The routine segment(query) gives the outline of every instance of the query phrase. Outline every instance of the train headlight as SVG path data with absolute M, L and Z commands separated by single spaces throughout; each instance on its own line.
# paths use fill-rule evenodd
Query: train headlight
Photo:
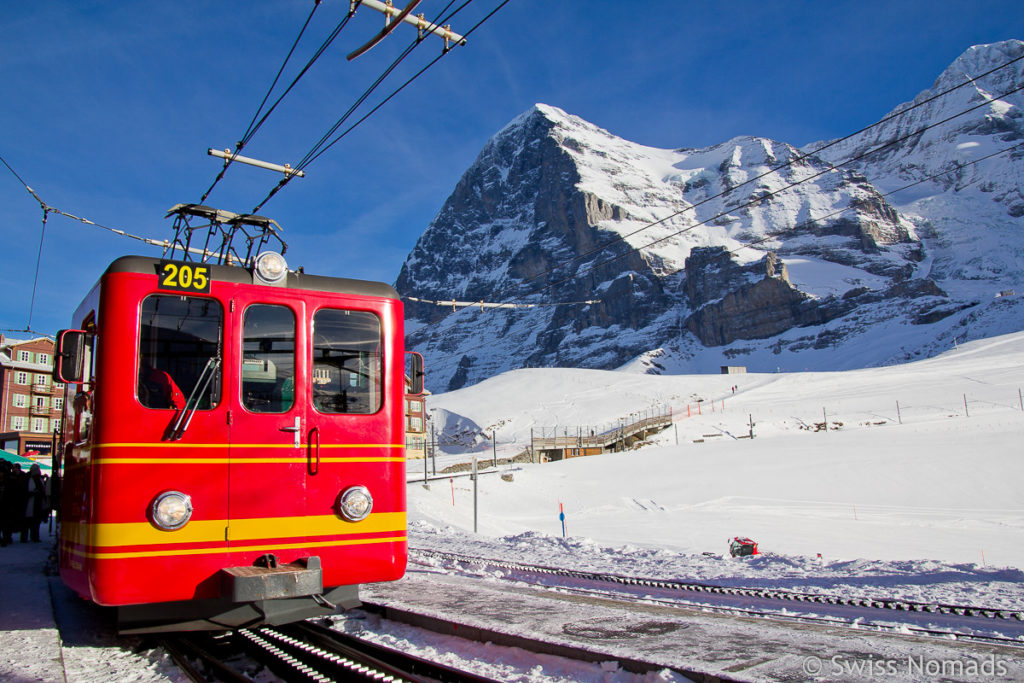
M 260 253 L 256 258 L 255 263 L 255 273 L 259 279 L 269 284 L 275 284 L 281 282 L 287 274 L 287 263 L 283 256 L 277 252 L 268 251 Z
M 371 495 L 365 486 L 356 486 L 347 489 L 340 494 L 338 499 L 337 506 L 339 514 L 344 518 L 350 521 L 355 522 L 363 520 L 370 514 L 373 504 L 373 500 Z
M 190 497 L 177 491 L 169 491 L 161 494 L 154 500 L 151 510 L 153 524 L 163 530 L 175 530 L 184 526 L 189 520 L 193 510 Z

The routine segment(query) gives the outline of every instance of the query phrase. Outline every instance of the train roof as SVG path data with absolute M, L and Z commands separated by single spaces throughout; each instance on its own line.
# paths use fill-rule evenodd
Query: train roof
M 394 288 L 385 283 L 355 279 L 313 275 L 302 272 L 288 271 L 286 287 L 295 289 L 330 292 L 362 296 L 367 296 L 396 299 L 401 298 Z M 119 257 L 109 265 L 104 274 L 117 273 L 133 273 L 156 274 L 156 269 L 164 259 L 134 255 Z M 244 284 L 253 284 L 253 277 L 250 270 L 242 267 L 206 264 L 211 270 L 211 276 L 216 281 Z

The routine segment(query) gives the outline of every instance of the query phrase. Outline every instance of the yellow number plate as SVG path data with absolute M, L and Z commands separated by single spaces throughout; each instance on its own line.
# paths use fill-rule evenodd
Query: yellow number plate
M 212 279 L 209 265 L 186 262 L 170 261 L 161 261 L 158 268 L 159 288 L 178 291 L 197 292 L 209 292 Z

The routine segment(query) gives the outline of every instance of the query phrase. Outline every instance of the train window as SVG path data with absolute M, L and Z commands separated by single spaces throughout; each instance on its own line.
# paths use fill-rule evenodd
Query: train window
M 294 382 L 295 372 L 296 327 L 294 314 L 287 306 L 258 304 L 246 308 L 243 324 L 243 346 L 241 396 L 243 405 L 250 411 L 260 413 L 283 413 L 291 409 L 294 403 L 295 386 Z
M 139 343 L 138 397 L 144 407 L 158 409 L 184 410 L 186 401 L 191 397 L 196 408 L 202 410 L 214 408 L 220 400 L 220 366 L 212 364 L 220 355 L 223 320 L 223 308 L 218 301 L 206 298 L 160 294 L 147 297 L 142 303 Z M 212 380 L 207 382 L 206 374 L 212 370 L 214 374 Z
M 312 402 L 317 411 L 328 413 L 369 414 L 377 412 L 381 406 L 381 358 L 382 338 L 380 321 L 376 315 L 367 312 L 332 309 L 321 309 L 313 316 L 313 351 Z

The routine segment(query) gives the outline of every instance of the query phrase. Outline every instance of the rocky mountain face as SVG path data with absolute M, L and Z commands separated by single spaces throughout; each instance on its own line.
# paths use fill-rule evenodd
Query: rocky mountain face
M 994 295 L 1024 286 L 1024 199 L 1021 195 L 1024 147 L 981 159 L 1022 141 L 1022 93 L 1009 91 L 1024 82 L 1024 60 L 996 69 L 1024 54 L 1024 43 L 1014 41 L 970 49 L 912 103 L 901 105 L 879 125 L 846 140 L 799 149 L 782 142 L 753 137 L 738 138 L 709 148 L 664 150 L 633 144 L 551 106 L 539 105 L 515 119 L 488 142 L 409 255 L 395 284 L 401 295 L 419 299 L 506 302 L 519 308 L 454 308 L 406 299 L 407 342 L 427 357 L 432 391 L 450 390 L 517 367 L 569 366 L 654 372 L 716 372 L 719 365 L 747 365 L 751 371 L 864 367 L 930 355 L 961 339 L 1022 329 L 1020 297 Z

